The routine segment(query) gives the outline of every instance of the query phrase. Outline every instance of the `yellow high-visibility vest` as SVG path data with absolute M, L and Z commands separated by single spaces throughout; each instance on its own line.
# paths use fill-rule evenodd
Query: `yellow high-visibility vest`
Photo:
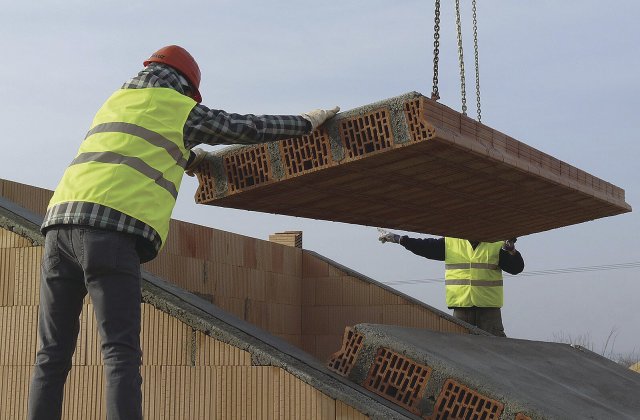
M 151 226 L 159 235 L 164 245 L 168 233 L 170 217 L 174 207 L 184 171 L 189 157 L 189 151 L 184 147 L 183 132 L 185 122 L 196 101 L 169 88 L 144 88 L 140 89 L 119 89 L 100 108 L 75 158 L 66 170 L 51 199 L 49 207 L 66 202 L 86 202 L 97 203 L 122 212 Z
M 499 255 L 503 242 L 496 242 L 490 243 L 480 242 L 474 251 L 468 240 L 445 237 L 445 268 L 446 302 L 448 307 L 503 307 L 503 282 L 502 271 L 499 266 Z

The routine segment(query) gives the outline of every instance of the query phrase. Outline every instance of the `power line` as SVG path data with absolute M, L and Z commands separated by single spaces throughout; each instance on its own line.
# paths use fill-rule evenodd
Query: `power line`
M 634 268 L 640 268 L 640 261 L 636 262 L 632 262 L 615 264 L 606 265 L 588 266 L 580 267 L 564 268 L 544 270 L 527 272 L 524 272 L 518 275 L 520 276 L 525 276 L 548 275 L 569 273 L 580 272 L 603 271 L 607 271 L 612 270 Z
M 518 276 L 535 276 L 564 274 L 614 270 L 625 269 L 635 269 L 640 268 L 640 261 L 635 261 L 635 262 L 590 266 L 573 267 L 552 269 L 532 271 L 526 271 L 517 275 Z M 417 279 L 403 280 L 381 283 L 388 285 L 402 285 L 426 283 L 444 283 L 445 281 L 444 277 L 440 278 L 433 278 Z

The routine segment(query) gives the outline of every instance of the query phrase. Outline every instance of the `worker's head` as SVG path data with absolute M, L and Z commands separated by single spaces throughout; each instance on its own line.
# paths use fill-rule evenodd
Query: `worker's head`
M 199 87 L 201 79 L 201 75 L 199 67 L 194 58 L 183 48 L 176 45 L 170 45 L 162 48 L 152 54 L 148 60 L 144 61 L 143 65 L 146 66 L 153 62 L 167 65 L 173 68 L 182 74 L 190 84 L 190 89 L 189 96 L 199 103 L 203 100 L 199 91 Z

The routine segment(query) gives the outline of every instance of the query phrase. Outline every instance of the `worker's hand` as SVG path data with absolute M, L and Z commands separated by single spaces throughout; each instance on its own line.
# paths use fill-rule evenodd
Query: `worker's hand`
M 196 170 L 201 164 L 207 155 L 207 152 L 199 148 L 195 148 L 190 151 L 195 155 L 191 160 L 191 161 L 185 169 L 185 173 L 189 176 L 193 177 Z
M 502 246 L 502 249 L 508 252 L 513 255 L 516 251 L 515 247 L 515 243 L 517 240 L 517 238 L 513 238 L 511 239 L 505 240 Z
M 378 230 L 380 234 L 379 238 L 378 238 L 381 243 L 391 242 L 392 243 L 400 243 L 401 236 L 395 233 L 386 231 L 386 230 L 379 228 L 378 229 Z
M 314 130 L 323 124 L 327 120 L 335 116 L 339 112 L 340 108 L 337 106 L 332 109 L 327 110 L 319 109 L 315 109 L 311 111 L 301 114 L 302 117 L 306 119 L 310 122 L 312 126 L 312 130 Z

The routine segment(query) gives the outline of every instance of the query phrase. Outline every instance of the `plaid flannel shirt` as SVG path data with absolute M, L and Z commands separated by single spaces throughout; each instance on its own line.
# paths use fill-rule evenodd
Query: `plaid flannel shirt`
M 307 134 L 311 131 L 311 124 L 301 116 L 287 115 L 243 115 L 228 113 L 224 111 L 211 109 L 201 104 L 197 104 L 190 112 L 185 124 L 183 135 L 186 149 L 191 149 L 200 144 L 218 145 L 225 144 L 252 144 L 275 141 Z M 156 257 L 161 245 L 161 240 L 157 232 L 146 224 L 130 216 L 110 208 L 95 203 L 83 202 L 69 202 L 56 205 L 47 210 L 41 230 L 45 232 L 49 227 L 60 225 L 81 225 L 138 235 L 138 252 L 143 263 Z M 172 68 L 158 63 L 152 63 L 123 85 L 121 89 L 158 88 L 171 88 L 184 95 L 189 86 L 184 77 Z

